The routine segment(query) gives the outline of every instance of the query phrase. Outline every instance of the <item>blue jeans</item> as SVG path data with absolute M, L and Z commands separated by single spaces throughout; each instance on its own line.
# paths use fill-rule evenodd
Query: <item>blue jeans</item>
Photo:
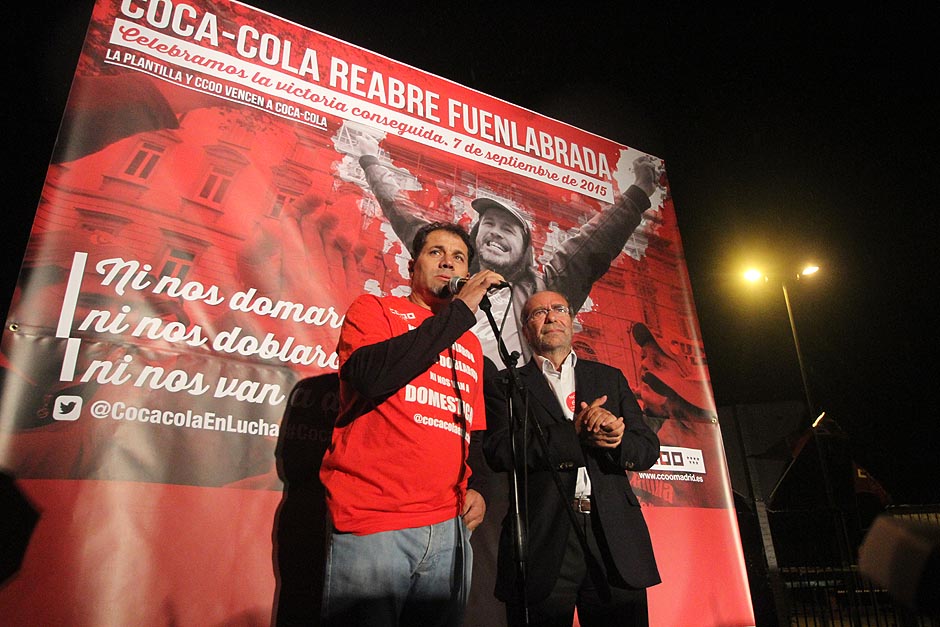
M 470 534 L 460 517 L 433 525 L 358 536 L 346 533 L 332 533 L 327 547 L 323 596 L 323 624 L 342 627 L 410 625 L 456 627 L 461 624 L 470 586 L 472 551 L 469 541 Z

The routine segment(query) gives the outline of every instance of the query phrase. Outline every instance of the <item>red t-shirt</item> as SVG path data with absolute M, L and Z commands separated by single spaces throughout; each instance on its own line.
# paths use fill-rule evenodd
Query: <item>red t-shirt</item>
M 480 341 L 468 329 L 449 347 L 441 352 L 435 363 L 377 405 L 362 396 L 350 381 L 340 380 L 340 414 L 321 468 L 321 479 L 327 490 L 327 504 L 336 530 L 364 534 L 436 524 L 460 515 L 470 470 L 466 463 L 471 430 L 485 429 L 485 411 L 483 397 L 483 359 Z M 403 298 L 364 296 L 358 297 L 347 312 L 337 349 L 341 367 L 356 349 L 403 335 L 432 316 L 432 312 Z M 399 362 L 382 366 L 386 370 L 404 366 L 408 359 L 406 347 Z

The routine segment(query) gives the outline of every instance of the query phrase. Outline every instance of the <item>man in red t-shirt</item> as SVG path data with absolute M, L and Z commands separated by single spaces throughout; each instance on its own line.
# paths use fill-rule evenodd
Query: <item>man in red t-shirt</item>
M 482 521 L 486 505 L 477 490 L 468 489 L 471 430 L 480 433 L 486 427 L 483 394 L 484 359 L 479 341 L 471 331 L 478 308 L 488 289 L 502 283 L 503 276 L 487 269 L 468 278 L 455 297 L 448 284 L 453 277 L 466 277 L 474 253 L 468 234 L 456 224 L 432 223 L 418 232 L 413 242 L 414 259 L 409 263 L 411 294 L 406 297 L 360 295 L 347 311 L 337 350 L 340 362 L 340 412 L 320 471 L 333 527 L 325 566 L 323 618 L 326 625 L 460 625 L 466 603 L 472 559 L 468 533 Z

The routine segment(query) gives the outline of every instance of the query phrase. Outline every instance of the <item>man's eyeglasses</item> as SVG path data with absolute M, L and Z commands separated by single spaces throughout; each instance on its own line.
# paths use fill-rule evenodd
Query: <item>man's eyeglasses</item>
M 535 309 L 529 312 L 526 318 L 525 322 L 532 320 L 541 320 L 545 318 L 550 311 L 551 311 L 558 315 L 566 315 L 570 314 L 570 308 L 565 305 L 554 305 L 549 308 L 544 307 Z

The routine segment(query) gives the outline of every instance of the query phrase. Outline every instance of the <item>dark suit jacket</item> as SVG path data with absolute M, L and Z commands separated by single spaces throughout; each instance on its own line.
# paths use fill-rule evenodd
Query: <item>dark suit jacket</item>
M 649 469 L 659 458 L 659 440 L 644 420 L 634 394 L 620 371 L 607 365 L 581 359 L 576 361 L 576 408 L 582 401 L 589 403 L 606 394 L 608 398 L 604 407 L 613 414 L 625 418 L 625 432 L 616 450 L 582 446 L 571 421 L 567 419 L 534 358 L 517 371 L 528 400 L 530 420 L 537 420 L 545 433 L 548 450 L 537 439 L 533 423 L 527 430 L 528 495 L 523 494 L 523 512 L 528 518 L 527 595 L 531 603 L 546 598 L 558 576 L 569 533 L 574 533 L 565 509 L 574 496 L 578 466 L 586 466 L 591 480 L 593 503 L 591 515 L 599 517 L 611 558 L 625 582 L 635 588 L 648 587 L 660 582 L 647 527 L 638 501 L 628 481 L 625 471 Z M 505 371 L 497 375 L 491 371 L 487 381 L 487 431 L 484 438 L 484 451 L 488 462 L 496 471 L 509 471 L 512 467 L 510 428 L 506 403 Z M 499 550 L 496 596 L 505 601 L 515 597 L 516 571 L 510 513 L 504 521 Z M 565 499 L 560 496 L 551 475 L 551 466 L 558 470 L 565 490 Z M 520 415 L 525 405 L 517 398 L 515 412 Z M 520 491 L 527 484 L 520 478 Z

